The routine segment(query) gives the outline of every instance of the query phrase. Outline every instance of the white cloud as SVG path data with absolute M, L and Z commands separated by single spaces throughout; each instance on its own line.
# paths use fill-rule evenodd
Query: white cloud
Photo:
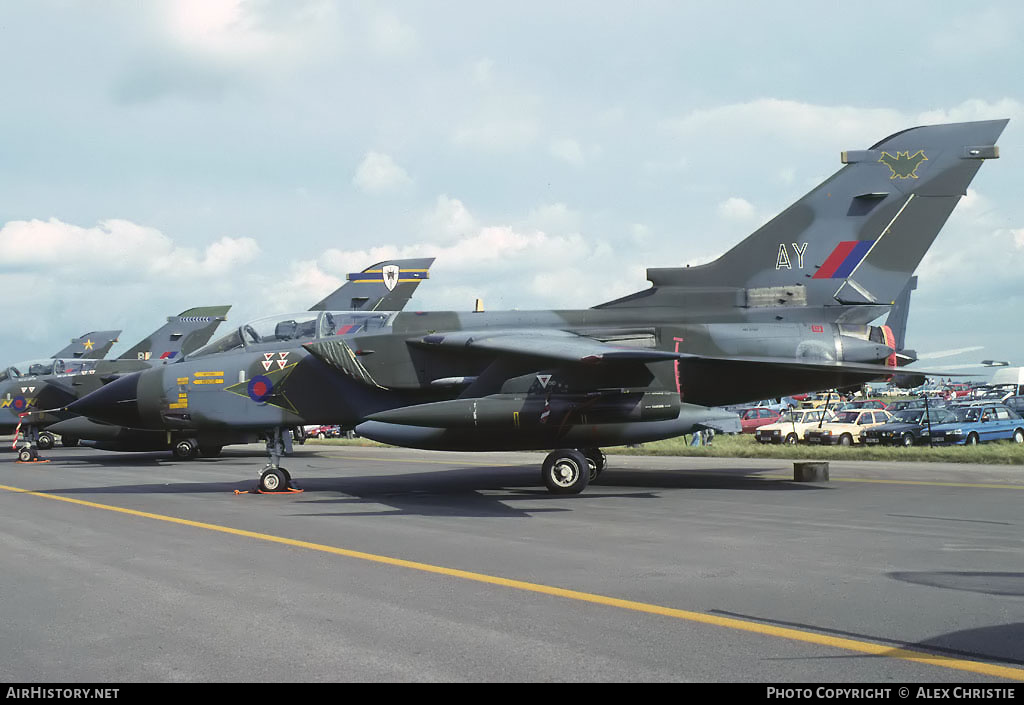
M 442 194 L 438 198 L 434 209 L 425 215 L 422 220 L 427 235 L 443 241 L 448 241 L 459 237 L 463 237 L 479 228 L 476 220 L 461 201 Z
M 560 160 L 577 167 L 583 166 L 586 160 L 583 149 L 575 139 L 554 139 L 549 146 L 549 150 L 550 154 Z
M 568 207 L 563 203 L 556 203 L 541 206 L 531 210 L 526 219 L 526 224 L 530 227 L 550 233 L 567 234 L 579 232 L 581 225 L 582 217 L 581 213 Z
M 326 0 L 302 0 L 290 4 L 285 11 L 250 0 L 173 0 L 162 5 L 164 20 L 161 26 L 180 52 L 197 54 L 208 60 L 245 63 L 260 59 L 272 59 L 279 62 L 309 52 L 327 25 L 334 25 L 336 10 Z
M 493 80 L 494 67 L 494 63 L 491 59 L 483 58 L 474 63 L 472 69 L 473 82 L 479 86 L 487 86 L 491 84 Z
M 756 218 L 756 210 L 754 206 L 743 198 L 737 197 L 730 197 L 725 201 L 718 204 L 717 209 L 720 216 L 728 220 L 744 222 L 752 220 Z
M 1024 228 L 1017 229 L 1012 229 L 1009 231 L 1013 237 L 1014 243 L 1017 248 L 1024 250 Z
M 411 25 L 403 22 L 393 13 L 384 13 L 375 16 L 370 20 L 369 39 L 371 48 L 378 53 L 391 56 L 407 54 L 415 50 L 418 44 L 417 33 Z
M 370 150 L 366 155 L 357 169 L 351 182 L 359 189 L 370 194 L 377 194 L 392 190 L 411 183 L 411 179 L 403 168 L 394 162 L 391 156 Z
M 185 247 L 157 229 L 122 219 L 109 219 L 89 228 L 52 220 L 9 221 L 0 228 L 0 249 L 6 254 L 0 264 L 0 288 L 5 291 L 9 307 L 6 321 L 21 333 L 17 342 L 26 348 L 22 357 L 39 356 L 41 340 L 48 346 L 91 328 L 122 328 L 124 345 L 130 345 L 159 325 L 164 317 L 194 306 L 242 302 L 259 302 L 266 292 L 264 276 L 273 276 L 272 267 L 251 267 L 262 251 L 254 239 L 224 237 L 200 247 Z
M 10 221 L 0 228 L 0 250 L 5 252 L 3 269 L 36 270 L 70 280 L 95 280 L 99 271 L 114 273 L 121 278 L 144 280 L 152 276 L 172 274 L 180 281 L 224 272 L 253 260 L 260 253 L 260 246 L 251 238 L 223 238 L 207 246 L 201 255 L 193 248 L 177 246 L 171 239 L 156 229 L 120 219 L 101 221 L 97 226 L 86 228 L 52 219 L 48 221 Z

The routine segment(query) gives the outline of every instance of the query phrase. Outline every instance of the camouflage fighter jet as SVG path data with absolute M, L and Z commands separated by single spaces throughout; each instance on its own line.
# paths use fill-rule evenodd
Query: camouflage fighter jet
M 369 438 L 396 445 L 441 450 L 552 450 L 542 465 L 542 481 L 554 493 L 579 493 L 605 466 L 600 447 L 675 437 L 716 420 L 720 413 L 707 407 L 858 384 L 890 375 L 896 350 L 892 330 L 867 324 L 888 311 L 983 161 L 998 156 L 995 144 L 1006 120 L 917 127 L 889 136 L 867 150 L 843 153 L 845 167 L 717 260 L 701 267 L 647 270 L 651 288 L 588 310 L 480 312 L 421 312 L 372 315 L 340 335 L 329 311 L 301 319 L 293 315 L 245 326 L 177 364 L 121 378 L 70 406 L 76 413 L 129 427 L 194 433 L 244 429 L 266 434 L 270 463 L 260 471 L 259 489 L 269 492 L 288 488 L 291 475 L 279 465 L 290 444 L 285 430 L 298 424 L 342 424 Z M 914 165 L 901 163 L 902 154 L 915 155 Z
M 96 421 L 68 413 L 50 414 L 61 419 L 47 427 L 40 439 L 42 448 L 52 447 L 52 435 L 57 434 L 86 442 L 90 446 L 105 450 L 128 451 L 171 450 L 178 459 L 191 459 L 197 456 L 216 457 L 225 445 L 259 441 L 259 434 L 246 430 L 221 429 L 214 432 L 188 432 L 178 429 L 173 433 L 130 428 Z M 356 329 L 366 317 L 363 312 L 402 310 L 421 282 L 429 278 L 429 270 L 435 258 L 412 258 L 381 261 L 359 272 L 348 274 L 346 283 L 312 307 L 309 311 L 321 311 L 329 308 L 350 309 L 333 313 L 334 333 L 343 334 Z M 292 433 L 301 439 L 301 426 Z M 209 380 L 206 384 L 216 384 L 217 380 Z
M 215 306 L 189 309 L 176 316 L 168 317 L 165 324 L 114 360 L 74 359 L 53 359 L 32 361 L 12 365 L 0 372 L 0 434 L 13 433 L 25 419 L 30 421 L 23 429 L 34 444 L 44 449 L 52 447 L 55 439 L 52 433 L 39 434 L 41 429 L 58 420 L 57 415 L 32 413 L 62 407 L 98 388 L 118 376 L 150 368 L 202 347 L 209 341 L 219 324 L 225 320 L 230 306 Z M 62 437 L 63 445 L 77 445 L 78 438 L 68 433 Z M 35 457 L 34 451 L 21 460 L 31 460 Z

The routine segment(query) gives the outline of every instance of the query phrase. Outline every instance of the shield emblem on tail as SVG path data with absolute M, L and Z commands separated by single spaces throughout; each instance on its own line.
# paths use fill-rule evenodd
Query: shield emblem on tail
M 394 289 L 398 282 L 400 273 L 400 267 L 397 265 L 385 265 L 382 269 L 383 282 L 389 291 Z

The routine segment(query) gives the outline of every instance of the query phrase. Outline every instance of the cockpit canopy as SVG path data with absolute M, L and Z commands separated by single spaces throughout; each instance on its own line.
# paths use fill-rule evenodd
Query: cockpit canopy
M 9 366 L 0 373 L 0 381 L 58 374 L 78 374 L 95 366 L 96 360 L 91 360 L 69 359 L 69 360 L 46 358 L 21 362 Z
M 335 335 L 354 334 L 361 331 L 380 329 L 387 325 L 393 313 L 387 312 L 319 311 L 308 311 L 267 317 L 251 321 L 188 356 L 189 359 L 219 353 L 272 343 L 300 343 Z

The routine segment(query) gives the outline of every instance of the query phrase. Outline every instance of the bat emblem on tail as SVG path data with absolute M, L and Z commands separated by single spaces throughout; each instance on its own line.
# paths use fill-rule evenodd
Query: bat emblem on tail
M 927 158 L 922 150 L 918 150 L 915 154 L 910 155 L 909 150 L 904 152 L 897 151 L 896 157 L 884 151 L 878 161 L 887 165 L 890 169 L 892 173 L 890 179 L 900 178 L 901 179 L 911 178 L 918 179 L 916 171 L 921 162 L 927 161 Z

